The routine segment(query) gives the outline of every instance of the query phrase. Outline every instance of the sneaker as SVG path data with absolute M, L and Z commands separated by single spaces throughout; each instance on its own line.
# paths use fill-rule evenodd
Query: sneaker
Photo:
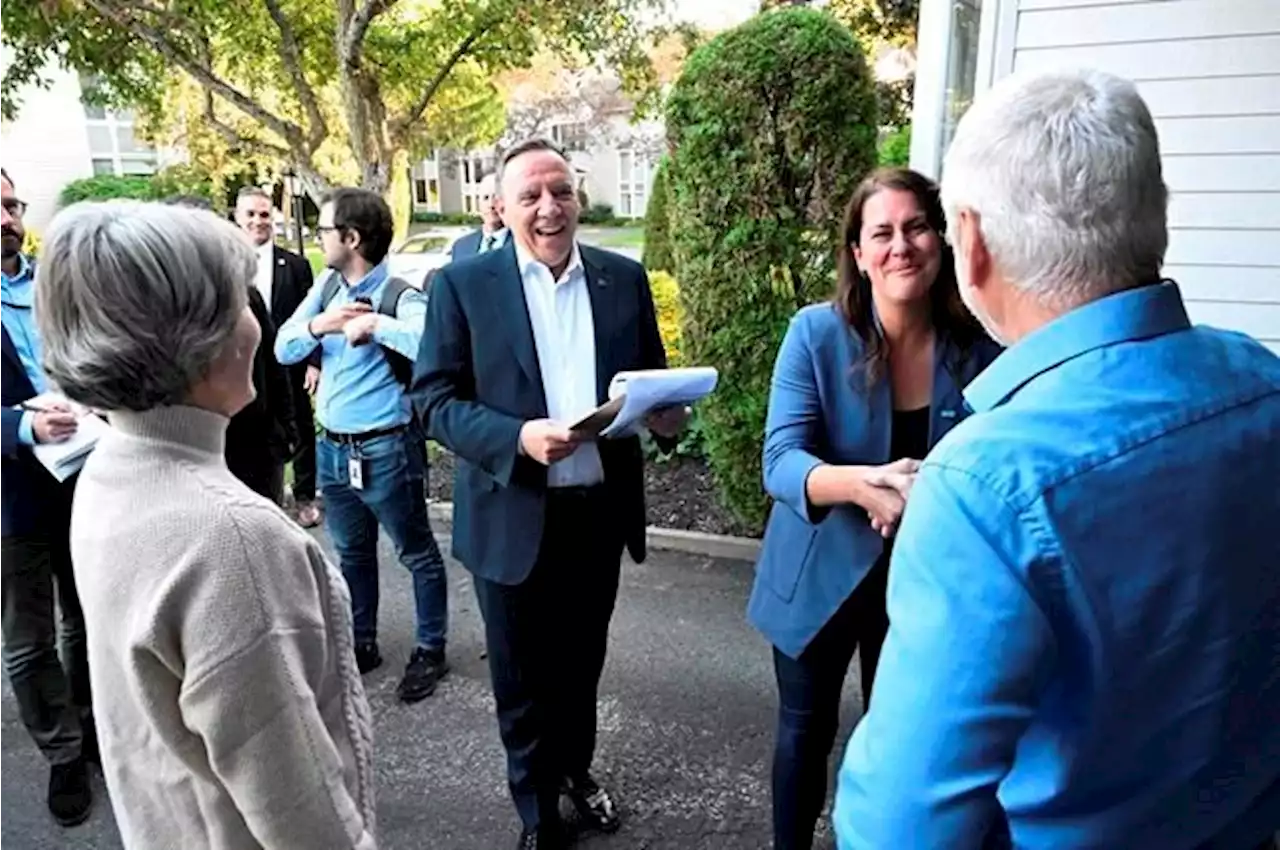
M 358 669 L 362 676 L 380 667 L 383 661 L 376 643 L 356 644 L 355 653 Z
M 574 780 L 566 780 L 562 792 L 568 796 L 577 814 L 579 828 L 601 832 L 606 834 L 615 832 L 621 827 L 621 820 L 615 803 L 609 793 L 604 789 L 591 777 L 587 775 Z
M 52 766 L 50 775 L 47 804 L 50 812 L 58 824 L 64 827 L 76 826 L 87 820 L 90 813 L 92 798 L 87 764 L 82 757 L 71 762 Z
M 400 700 L 406 703 L 414 703 L 431 695 L 435 690 L 438 683 L 449 670 L 443 650 L 430 650 L 423 647 L 416 647 L 413 652 L 406 667 L 404 676 L 397 688 L 397 694 Z

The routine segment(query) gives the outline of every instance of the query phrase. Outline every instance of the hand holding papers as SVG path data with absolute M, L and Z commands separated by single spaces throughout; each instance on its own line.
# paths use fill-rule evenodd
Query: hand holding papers
M 571 426 L 571 430 L 587 438 L 598 436 L 607 438 L 631 435 L 650 413 L 666 408 L 690 404 L 710 394 L 714 389 L 718 380 L 718 370 L 708 367 L 684 368 L 620 372 L 611 381 L 609 389 L 609 401 Z
M 57 394 L 45 393 L 24 403 L 22 408 L 33 411 L 58 408 L 69 409 L 78 417 L 76 431 L 67 439 L 57 442 L 39 443 L 32 448 L 33 456 L 61 483 L 80 470 L 101 436 L 109 431 L 110 426 L 99 416 Z

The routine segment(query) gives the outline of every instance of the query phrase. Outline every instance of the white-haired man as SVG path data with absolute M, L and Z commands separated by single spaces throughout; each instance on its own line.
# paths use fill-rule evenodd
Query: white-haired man
M 1087 70 L 1014 77 L 980 97 L 961 122 L 944 166 L 943 192 L 963 297 L 992 334 L 1011 347 L 965 391 L 975 413 L 938 444 L 918 475 L 891 562 L 888 604 L 891 623 L 870 710 L 851 740 L 840 776 L 834 820 L 841 848 L 1157 848 L 1173 850 L 1269 847 L 1280 804 L 1280 536 L 1280 359 L 1245 336 L 1190 325 L 1176 284 L 1159 279 L 1167 242 L 1165 187 L 1153 119 L 1132 83 Z
M 496 173 L 483 177 L 479 185 L 479 201 L 482 219 L 482 226 L 459 238 L 450 249 L 451 259 L 455 261 L 501 248 L 505 244 L 508 234 L 503 218 L 503 201 L 498 190 Z

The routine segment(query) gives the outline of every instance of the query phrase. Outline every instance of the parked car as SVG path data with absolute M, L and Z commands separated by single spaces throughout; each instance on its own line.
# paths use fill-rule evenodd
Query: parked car
M 428 231 L 411 235 L 391 251 L 387 258 L 388 270 L 391 275 L 402 278 L 411 284 L 420 288 L 424 286 L 430 274 L 450 262 L 450 248 L 457 237 L 439 232 Z

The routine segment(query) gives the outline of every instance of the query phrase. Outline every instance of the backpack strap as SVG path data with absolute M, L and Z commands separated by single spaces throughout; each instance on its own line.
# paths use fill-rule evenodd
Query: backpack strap
M 402 278 L 390 277 L 386 281 L 378 309 L 378 313 L 394 318 L 396 317 L 399 300 L 413 286 Z
M 336 271 L 329 270 L 323 284 L 321 295 L 321 310 L 326 309 L 339 290 L 341 283 L 339 276 Z

